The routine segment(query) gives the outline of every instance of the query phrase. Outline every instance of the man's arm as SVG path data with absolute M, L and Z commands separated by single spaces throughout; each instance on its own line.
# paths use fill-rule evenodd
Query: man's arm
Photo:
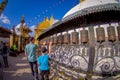
M 49 47 L 49 54 L 51 54 L 52 50 L 52 42 L 50 42 Z
M 25 48 L 25 57 L 28 62 L 27 52 Z
M 40 66 L 40 57 L 38 57 L 37 62 L 38 66 Z

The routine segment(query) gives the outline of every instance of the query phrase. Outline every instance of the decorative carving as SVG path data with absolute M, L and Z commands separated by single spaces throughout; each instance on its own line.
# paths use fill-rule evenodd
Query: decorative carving
M 106 58 L 108 57 L 104 58 L 101 58 L 103 59 L 98 60 L 97 65 L 96 63 L 94 70 L 95 68 L 95 72 L 101 73 L 102 72 L 109 72 L 113 71 L 113 70 L 115 66 L 115 62 L 113 58 L 108 58 L 110 57 Z

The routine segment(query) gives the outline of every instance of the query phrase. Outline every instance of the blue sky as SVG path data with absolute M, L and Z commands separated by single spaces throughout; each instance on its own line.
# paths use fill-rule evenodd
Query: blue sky
M 14 25 L 18 25 L 20 23 L 21 17 L 23 14 L 25 17 L 25 22 L 29 24 L 28 25 L 30 28 L 31 26 L 39 24 L 44 18 L 45 16 L 50 17 L 52 15 L 53 15 L 55 19 L 59 20 L 63 19 L 62 18 L 68 10 L 69 10 L 74 6 L 79 3 L 79 0 L 8 0 L 8 4 L 5 9 L 3 13 L 0 18 L 0 25 L 7 28 L 12 29 L 13 24 Z M 5 0 L 0 0 L 0 2 L 4 1 Z

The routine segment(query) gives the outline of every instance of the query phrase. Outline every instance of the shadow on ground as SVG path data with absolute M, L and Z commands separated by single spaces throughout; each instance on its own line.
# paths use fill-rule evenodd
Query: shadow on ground
M 3 69 L 4 75 L 3 73 L 4 77 L 4 80 L 34 80 L 32 75 L 31 74 L 30 68 L 29 65 L 25 59 L 24 54 L 21 54 L 17 57 L 13 57 L 9 56 L 8 58 L 9 64 L 9 68 L 5 68 Z

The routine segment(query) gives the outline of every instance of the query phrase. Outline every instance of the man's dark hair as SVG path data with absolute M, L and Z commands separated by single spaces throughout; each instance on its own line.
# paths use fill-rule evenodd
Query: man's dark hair
M 45 53 L 47 51 L 46 47 L 42 47 L 41 50 L 41 52 Z

